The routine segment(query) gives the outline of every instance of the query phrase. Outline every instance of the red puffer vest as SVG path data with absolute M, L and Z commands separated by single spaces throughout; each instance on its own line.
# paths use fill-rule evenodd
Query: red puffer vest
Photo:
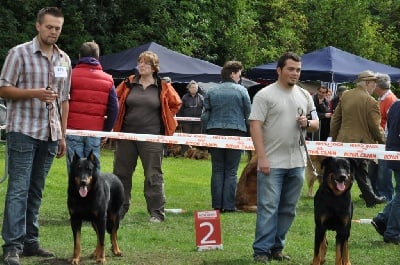
M 69 105 L 69 112 L 67 126 L 68 129 L 101 131 L 103 130 L 109 95 L 111 89 L 113 85 L 113 81 L 112 76 L 102 71 L 101 65 L 93 65 L 80 63 L 72 71 L 71 89 Z

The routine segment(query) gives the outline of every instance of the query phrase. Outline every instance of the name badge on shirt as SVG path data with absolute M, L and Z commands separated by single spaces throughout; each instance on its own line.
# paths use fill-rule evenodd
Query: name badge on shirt
M 55 77 L 62 78 L 66 78 L 67 76 L 67 71 L 66 67 L 60 66 L 55 66 L 54 69 Z

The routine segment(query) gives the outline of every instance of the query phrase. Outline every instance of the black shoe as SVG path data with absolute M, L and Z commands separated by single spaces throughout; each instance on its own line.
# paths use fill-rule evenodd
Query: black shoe
M 237 211 L 236 209 L 224 209 L 220 212 L 225 213 L 233 213 Z
M 366 200 L 366 206 L 367 208 L 371 208 L 375 206 L 377 204 L 386 203 L 387 201 L 387 200 L 385 196 L 380 196 L 382 197 L 375 197 L 372 202 L 367 202 Z
M 388 238 L 384 237 L 384 242 L 386 243 L 398 245 L 400 242 L 400 236 L 399 236 L 392 238 Z
M 22 255 L 25 256 L 30 256 L 47 257 L 55 257 L 55 254 L 52 252 L 48 250 L 43 249 L 39 247 L 35 248 L 24 247 Z
M 384 236 L 384 233 L 386 229 L 386 224 L 382 221 L 378 221 L 377 219 L 373 218 L 371 222 L 371 223 L 377 232 L 382 236 Z
M 19 260 L 19 256 L 16 250 L 12 250 L 14 251 L 8 251 L 10 252 L 3 253 L 3 264 L 6 265 L 19 265 L 21 264 Z
M 280 251 L 276 251 L 278 252 L 273 252 L 272 254 L 272 258 L 273 260 L 282 261 L 290 261 L 291 259 L 291 257 L 287 255 L 285 255 Z

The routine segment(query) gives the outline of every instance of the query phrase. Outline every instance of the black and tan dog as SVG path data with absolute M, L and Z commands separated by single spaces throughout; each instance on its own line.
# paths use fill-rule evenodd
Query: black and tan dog
M 70 168 L 70 172 L 68 188 L 68 196 L 67 203 L 70 215 L 70 219 L 74 242 L 74 249 L 71 264 L 79 264 L 81 252 L 81 227 L 83 221 L 90 221 L 97 235 L 97 245 L 93 255 L 97 263 L 105 263 L 105 250 L 104 245 L 106 229 L 110 236 L 112 245 L 111 249 L 114 255 L 119 256 L 123 256 L 117 242 L 117 231 L 119 227 L 120 216 L 120 212 L 124 199 L 124 193 L 123 186 L 118 177 L 112 174 L 99 174 L 96 169 L 99 162 L 95 155 L 91 152 L 87 158 L 80 158 L 75 153 Z
M 348 245 L 348 241 L 350 234 L 351 224 L 353 213 L 353 204 L 351 198 L 351 194 L 350 190 L 352 186 L 355 167 L 354 160 L 343 158 L 328 157 L 322 161 L 321 165 L 324 171 L 322 181 L 315 195 L 314 200 L 315 236 L 313 265 L 319 265 L 324 263 L 328 244 L 326 237 L 326 231 L 331 230 L 336 231 L 336 254 L 335 265 L 350 265 Z

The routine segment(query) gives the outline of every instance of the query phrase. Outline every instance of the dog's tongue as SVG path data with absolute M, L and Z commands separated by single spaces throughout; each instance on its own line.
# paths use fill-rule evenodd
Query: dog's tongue
M 87 195 L 87 187 L 86 186 L 82 186 L 81 188 L 80 186 L 79 193 L 81 197 L 86 197 Z
M 344 191 L 345 190 L 345 186 L 344 182 L 337 182 L 337 189 L 340 191 Z

